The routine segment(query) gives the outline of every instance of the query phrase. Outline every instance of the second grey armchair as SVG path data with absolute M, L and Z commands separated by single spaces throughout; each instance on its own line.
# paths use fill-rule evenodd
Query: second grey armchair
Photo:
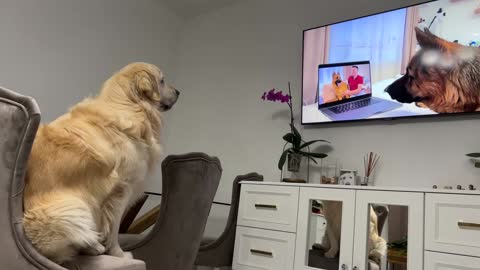
M 135 234 L 120 234 L 120 242 L 124 251 L 131 251 L 136 259 L 144 260 L 147 265 L 148 269 L 175 270 L 189 270 L 193 269 L 195 261 L 211 207 L 220 179 L 222 171 L 219 159 L 200 153 L 193 153 L 184 155 L 169 156 L 162 162 L 162 179 L 163 193 L 158 218 L 153 228 L 146 236 Z
M 263 176 L 256 173 L 248 173 L 250 174 L 240 175 L 235 178 L 233 182 L 231 204 L 226 226 L 224 232 L 216 239 L 203 239 L 195 263 L 196 266 L 221 267 L 225 267 L 232 266 L 236 230 L 241 186 L 240 181 L 263 181 Z

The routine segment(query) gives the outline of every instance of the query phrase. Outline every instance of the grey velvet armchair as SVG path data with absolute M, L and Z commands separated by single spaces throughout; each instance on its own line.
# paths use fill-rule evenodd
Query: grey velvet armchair
M 135 258 L 145 261 L 149 269 L 174 270 L 193 270 L 195 259 L 197 255 L 213 200 L 221 177 L 222 170 L 219 159 L 200 153 L 192 153 L 183 155 L 168 156 L 162 163 L 162 190 L 163 194 L 157 219 L 151 231 L 145 236 L 137 234 L 120 234 L 120 244 L 125 251 L 131 251 Z
M 2 242 L 2 251 L 0 254 L 0 264 L 2 269 L 16 270 L 39 269 L 46 269 L 59 270 L 64 269 L 38 254 L 25 237 L 22 226 L 23 212 L 23 198 L 24 178 L 28 159 L 34 139 L 37 130 L 40 122 L 40 111 L 36 103 L 32 98 L 26 97 L 0 87 L 0 216 L 0 239 Z
M 232 267 L 236 228 L 241 188 L 240 181 L 263 181 L 263 176 L 257 173 L 248 173 L 250 174 L 240 175 L 235 178 L 233 182 L 232 191 L 231 204 L 226 226 L 222 234 L 216 239 L 203 239 L 195 262 L 195 266 L 220 267 Z
M 0 240 L 2 244 L 2 251 L 0 255 L 0 269 L 11 270 L 28 270 L 32 269 L 51 270 L 65 270 L 69 269 L 82 270 L 145 270 L 145 264 L 141 261 L 114 257 L 105 255 L 92 257 L 86 256 L 81 256 L 75 261 L 65 266 L 60 266 L 49 260 L 37 252 L 26 238 L 24 232 L 22 223 L 23 217 L 23 193 L 25 184 L 24 180 L 27 163 L 34 140 L 40 121 L 40 111 L 37 104 L 32 98 L 20 95 L 12 91 L 0 88 Z

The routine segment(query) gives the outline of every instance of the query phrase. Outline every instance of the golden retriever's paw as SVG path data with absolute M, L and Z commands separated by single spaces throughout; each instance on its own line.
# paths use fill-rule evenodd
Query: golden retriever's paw
M 107 253 L 109 255 L 122 258 L 125 257 L 125 252 L 123 252 L 123 251 L 119 246 L 115 246 L 115 247 L 110 248 Z
M 85 250 L 82 251 L 87 255 L 92 256 L 96 256 L 104 254 L 106 249 L 104 246 L 99 243 L 95 244 L 95 245 L 85 249 Z
M 134 259 L 133 254 L 130 252 L 123 252 L 123 257 L 127 259 Z
M 323 255 L 327 258 L 335 258 L 338 252 L 338 250 L 332 249 L 331 249 Z
M 130 252 L 125 252 L 119 247 L 115 247 L 117 248 L 112 248 L 108 253 L 109 255 L 122 258 L 129 259 L 134 259 L 133 254 Z

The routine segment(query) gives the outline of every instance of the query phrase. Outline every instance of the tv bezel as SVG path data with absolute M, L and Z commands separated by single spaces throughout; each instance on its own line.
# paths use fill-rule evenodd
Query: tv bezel
M 442 113 L 422 115 L 396 116 L 397 117 L 370 118 L 372 119 L 356 119 L 340 121 L 311 122 L 307 123 L 304 122 L 303 113 L 303 96 L 304 70 L 305 36 L 305 32 L 316 29 L 340 23 L 346 22 L 380 14 L 394 11 L 399 10 L 406 8 L 418 6 L 429 3 L 434 2 L 441 1 L 439 0 L 429 0 L 420 3 L 387 10 L 366 15 L 353 18 L 330 23 L 315 27 L 308 28 L 303 30 L 302 35 L 302 63 L 301 86 L 301 124 L 302 126 L 325 125 L 340 124 L 356 122 L 391 121 L 395 120 L 408 119 L 438 118 L 457 116 L 480 115 L 480 111 L 472 112 L 446 113 Z

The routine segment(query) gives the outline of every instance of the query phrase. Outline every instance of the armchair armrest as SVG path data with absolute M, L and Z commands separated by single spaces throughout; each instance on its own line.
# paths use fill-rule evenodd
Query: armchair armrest
M 124 215 L 122 222 L 120 226 L 119 233 L 124 234 L 122 233 L 127 233 L 130 227 L 141 209 L 145 203 L 149 196 L 145 194 L 131 207 L 130 207 Z
M 127 232 L 129 234 L 139 234 L 143 232 L 155 224 L 158 218 L 160 211 L 160 205 L 157 205 L 157 206 L 153 208 L 139 218 L 134 221 L 128 229 Z

